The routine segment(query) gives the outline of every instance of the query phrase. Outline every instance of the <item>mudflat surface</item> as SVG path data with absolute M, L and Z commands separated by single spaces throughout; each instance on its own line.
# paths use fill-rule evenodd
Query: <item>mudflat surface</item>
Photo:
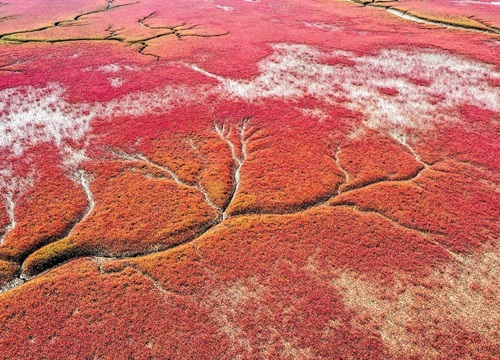
M 493 1 L 326 1 L 292 0 L 76 1 L 55 2 L 22 0 L 0 4 L 0 359 L 497 359 L 500 353 L 500 250 L 499 246 L 500 114 L 500 3 Z

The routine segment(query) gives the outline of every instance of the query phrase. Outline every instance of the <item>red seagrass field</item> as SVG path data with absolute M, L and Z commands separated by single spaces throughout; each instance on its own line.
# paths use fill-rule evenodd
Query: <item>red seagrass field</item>
M 500 2 L 487 0 L 350 0 L 68 0 L 8 0 L 0 4 L 0 359 L 500 359 Z

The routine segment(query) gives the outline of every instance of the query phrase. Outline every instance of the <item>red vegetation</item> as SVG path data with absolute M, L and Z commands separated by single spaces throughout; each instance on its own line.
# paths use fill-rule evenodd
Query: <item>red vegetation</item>
M 146 253 L 171 247 L 195 237 L 214 221 L 218 214 L 206 204 L 202 193 L 196 189 L 185 186 L 178 186 L 167 173 L 140 161 L 129 161 L 129 165 L 109 162 L 104 166 L 97 166 L 92 172 L 95 178 L 91 185 L 96 206 L 82 222 L 75 226 L 67 237 L 44 247 L 30 255 L 23 264 L 24 271 L 31 274 L 42 271 L 55 262 L 59 262 L 65 259 L 86 254 L 101 254 L 114 255 Z
M 494 30 L 499 16 L 477 3 L 459 8 L 447 0 L 390 3 L 430 19 L 491 30 L 489 34 L 416 23 L 378 9 L 349 2 L 275 1 L 171 1 L 145 0 L 136 3 L 123 1 L 62 2 L 42 11 L 37 1 L 0 4 L 0 199 L 0 358 L 214 359 L 374 359 L 463 358 L 494 359 L 498 352 L 498 266 L 500 138 L 498 96 L 500 45 Z M 339 82 L 327 83 L 338 74 Z
M 15 278 L 16 275 L 19 270 L 19 265 L 16 263 L 0 260 L 0 287 L 6 285 Z
M 248 213 L 279 213 L 296 211 L 311 204 L 327 198 L 333 194 L 342 181 L 342 174 L 336 167 L 331 157 L 332 150 L 327 142 L 321 139 L 314 131 L 321 127 L 307 119 L 302 119 L 310 127 L 307 131 L 295 124 L 281 125 L 289 119 L 268 120 L 275 126 L 268 126 L 264 129 L 259 129 L 260 118 L 256 118 L 257 125 L 250 124 L 245 135 L 247 157 L 242 167 L 241 184 L 236 198 L 228 210 L 233 215 Z
M 399 94 L 399 92 L 396 88 L 384 87 L 379 87 L 378 89 L 381 94 L 389 95 L 390 96 L 394 96 L 398 94 Z
M 436 130 L 433 137 L 426 139 L 426 146 L 421 149 L 422 156 L 429 162 L 434 162 L 445 159 L 453 158 L 463 163 L 467 163 L 478 170 L 487 170 L 481 173 L 481 177 L 487 176 L 498 181 L 499 177 L 497 172 L 500 168 L 500 160 L 497 155 L 500 145 L 500 127 L 499 123 L 500 115 L 487 109 L 483 109 L 476 106 L 464 105 L 460 109 L 460 119 L 463 125 L 459 126 L 448 125 Z
M 4 208 L 0 208 L 0 233 L 3 236 L 8 229 L 9 223 L 10 225 L 10 220 L 7 212 L 7 208 L 5 206 Z
M 343 194 L 333 200 L 332 205 L 355 205 L 365 211 L 377 211 L 407 227 L 434 234 L 438 242 L 448 249 L 459 252 L 471 251 L 488 241 L 495 241 L 497 234 L 497 227 L 496 220 L 500 214 L 500 203 L 493 187 L 484 185 L 480 172 L 469 166 L 451 162 L 425 170 L 413 183 L 390 182 L 378 184 L 362 189 Z M 463 172 L 455 173 L 460 168 Z
M 423 167 L 403 145 L 397 143 L 392 139 L 386 138 L 374 133 L 369 133 L 348 143 L 339 149 L 337 155 L 339 163 L 349 176 L 345 183 L 341 186 L 340 190 L 343 191 L 368 185 L 372 183 L 388 180 L 401 180 L 415 176 Z
M 41 146 L 33 150 L 31 157 L 33 162 L 37 164 L 37 171 L 32 174 L 28 166 L 23 170 L 31 180 L 33 184 L 25 185 L 28 189 L 16 198 L 15 215 L 16 226 L 5 235 L 3 243 L 0 247 L 0 258 L 11 260 L 19 260 L 24 258 L 30 253 L 44 245 L 59 238 L 64 237 L 66 233 L 78 219 L 87 206 L 84 191 L 70 178 L 73 174 L 54 164 L 59 164 L 61 159 L 51 146 Z
M 186 357 L 221 358 L 227 347 L 226 337 L 217 334 L 215 325 L 207 312 L 192 300 L 172 294 L 161 294 L 151 281 L 130 268 L 117 274 L 100 275 L 95 262 L 85 259 L 76 261 L 62 267 L 43 279 L 32 280 L 30 287 L 22 287 L 10 293 L 8 298 L 3 294 L 0 323 L 12 329 L 0 339 L 3 357 L 14 358 L 21 354 L 55 358 L 78 359 L 89 357 L 123 359 L 132 358 L 173 358 Z M 35 320 L 29 327 L 17 325 L 29 318 Z M 57 286 L 63 282 L 66 286 Z

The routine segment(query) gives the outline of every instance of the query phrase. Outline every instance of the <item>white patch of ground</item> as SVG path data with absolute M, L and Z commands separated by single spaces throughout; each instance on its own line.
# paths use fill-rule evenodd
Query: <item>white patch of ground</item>
M 318 108 L 299 108 L 300 112 L 304 114 L 304 115 L 308 117 L 317 119 L 319 122 L 323 122 L 325 120 L 329 117 L 328 113 Z
M 72 149 L 67 145 L 68 141 L 78 142 L 84 140 L 91 128 L 91 121 L 98 117 L 135 116 L 156 113 L 164 113 L 179 103 L 184 103 L 188 101 L 198 101 L 206 89 L 200 88 L 194 91 L 182 86 L 162 88 L 152 92 L 136 92 L 106 103 L 89 104 L 85 103 L 68 103 L 63 95 L 65 91 L 60 85 L 52 83 L 42 88 L 37 88 L 30 86 L 23 86 L 0 91 L 0 147 L 8 151 L 10 155 L 19 156 L 23 154 L 25 150 L 42 143 L 51 143 L 56 145 L 67 158 L 68 164 L 76 164 L 78 160 L 83 160 L 85 155 L 82 149 Z
M 310 28 L 314 28 L 327 31 L 330 32 L 338 32 L 342 30 L 344 28 L 341 26 L 320 22 L 312 22 L 314 23 L 308 22 L 303 22 L 306 27 Z
M 60 148 L 60 152 L 63 156 L 63 164 L 64 168 L 70 171 L 76 171 L 82 162 L 88 159 L 86 155 L 86 148 L 88 144 L 86 140 L 85 146 L 80 148 L 75 148 L 68 145 L 64 145 Z
M 125 81 L 121 78 L 118 77 L 114 78 L 109 78 L 108 80 L 110 84 L 113 88 L 117 88 L 122 86 L 124 82 Z
M 393 288 L 381 287 L 353 272 L 343 272 L 331 281 L 341 290 L 345 304 L 358 312 L 358 317 L 352 318 L 353 325 L 361 321 L 360 327 L 366 327 L 366 315 L 370 316 L 368 321 L 377 328 L 385 345 L 391 353 L 391 358 L 399 358 L 409 356 L 416 358 L 432 358 L 439 357 L 439 350 L 432 346 L 428 339 L 445 331 L 450 324 L 458 323 L 467 330 L 479 335 L 483 343 L 492 344 L 498 339 L 500 319 L 500 308 L 498 307 L 500 283 L 500 252 L 498 247 L 494 247 L 481 254 L 466 258 L 464 264 L 452 263 L 441 269 L 434 270 L 430 275 L 423 279 L 422 285 L 415 285 L 410 281 L 398 280 Z M 409 326 L 419 323 L 427 329 L 427 333 L 409 330 Z
M 229 97 L 255 101 L 265 98 L 297 99 L 306 96 L 312 96 L 331 104 L 342 104 L 352 110 L 361 112 L 364 116 L 366 126 L 370 128 L 391 130 L 398 129 L 419 128 L 428 129 L 439 123 L 455 121 L 457 105 L 470 104 L 495 111 L 500 111 L 500 88 L 491 85 L 487 80 L 500 78 L 500 73 L 491 65 L 470 60 L 450 54 L 427 49 L 411 50 L 386 49 L 375 55 L 358 56 L 353 53 L 344 51 L 324 52 L 307 45 L 278 44 L 274 46 L 274 53 L 259 63 L 260 75 L 250 80 L 226 78 L 209 72 L 195 65 L 191 65 L 192 69 L 219 81 L 218 92 Z M 397 94 L 389 95 L 380 92 L 379 88 L 393 88 L 397 90 Z M 345 61 L 334 64 L 335 57 L 351 60 L 355 65 L 345 65 Z
M 135 65 L 124 65 L 123 69 L 130 71 L 140 71 L 143 69 L 139 66 Z
M 118 64 L 106 64 L 108 65 L 103 65 L 97 68 L 96 71 L 98 71 L 108 73 L 112 73 L 120 71 L 123 68 Z
M 490 79 L 500 79 L 500 73 L 491 65 L 474 61 L 444 52 L 426 49 L 405 50 L 397 49 L 385 49 L 376 54 L 359 56 L 351 52 L 339 50 L 327 52 L 306 45 L 278 44 L 273 46 L 274 53 L 259 63 L 260 75 L 248 80 L 228 78 L 207 71 L 196 65 L 189 65 L 192 69 L 217 80 L 219 84 L 215 86 L 200 85 L 196 86 L 179 85 L 167 86 L 150 91 L 135 92 L 105 103 L 71 103 L 66 100 L 64 90 L 60 85 L 52 83 L 42 88 L 23 86 L 0 91 L 0 149 L 9 156 L 20 156 L 28 149 L 41 143 L 53 143 L 60 149 L 65 167 L 74 170 L 85 160 L 85 147 L 72 148 L 69 144 L 79 144 L 86 143 L 93 119 L 165 113 L 180 105 L 203 102 L 208 96 L 217 95 L 225 101 L 237 98 L 252 102 L 267 98 L 298 99 L 307 96 L 314 97 L 328 104 L 341 105 L 363 114 L 365 127 L 403 135 L 411 128 L 431 129 L 440 123 L 456 121 L 458 105 L 469 104 L 500 112 L 500 88 L 491 85 Z M 112 73 L 121 69 L 132 70 L 117 64 L 107 64 L 96 69 Z M 304 114 L 322 120 L 327 115 L 313 109 L 303 109 Z M 387 93 L 381 92 L 381 88 L 395 89 Z
M 24 86 L 0 91 L 0 148 L 8 149 L 14 155 L 19 156 L 28 148 L 41 143 L 53 143 L 61 148 L 66 140 L 80 141 L 90 128 L 90 122 L 95 115 L 94 110 L 87 104 L 71 104 L 65 101 L 63 97 L 64 91 L 61 86 L 52 83 L 43 88 L 36 88 L 29 86 Z
M 234 359 L 260 358 L 270 359 L 269 353 L 280 353 L 282 359 L 314 359 L 314 355 L 310 348 L 302 348 L 293 336 L 275 327 L 273 312 L 262 299 L 262 295 L 268 291 L 266 287 L 258 283 L 256 279 L 249 279 L 230 284 L 225 288 L 214 290 L 205 305 L 211 312 L 211 316 L 218 325 L 221 333 L 227 336 L 232 352 L 241 354 Z M 268 319 L 268 321 L 257 323 L 253 326 L 261 327 L 263 331 L 270 333 L 266 338 L 256 339 L 255 335 L 248 331 L 249 327 L 243 319 L 248 316 L 247 312 L 250 307 L 253 313 L 261 319 Z
M 111 63 L 113 64 L 106 64 L 95 67 L 90 66 L 82 69 L 82 71 L 93 71 L 107 73 L 116 73 L 116 72 L 125 70 L 128 71 L 138 71 L 142 70 L 142 68 L 136 65 L 125 65 L 117 64 Z
M 216 5 L 217 8 L 222 10 L 226 12 L 230 12 L 234 11 L 234 7 L 220 5 Z
M 179 105 L 185 105 L 191 102 L 202 102 L 210 90 L 204 86 L 199 86 L 195 88 L 190 88 L 187 86 L 180 85 L 178 86 L 168 86 L 149 92 L 136 92 L 128 94 L 121 98 L 115 99 L 107 103 L 97 104 L 95 106 L 97 116 L 104 117 L 139 116 L 149 114 L 160 114 L 165 113 Z

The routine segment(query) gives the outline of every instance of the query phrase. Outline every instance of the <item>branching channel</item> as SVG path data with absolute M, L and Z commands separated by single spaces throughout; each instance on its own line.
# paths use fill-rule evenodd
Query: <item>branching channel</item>
M 339 146 L 336 153 L 332 158 L 340 171 L 344 174 L 345 180 L 339 187 L 337 193 L 328 199 L 327 203 L 332 200 L 337 196 L 341 194 L 345 194 L 371 187 L 381 183 L 389 184 L 393 184 L 405 182 L 412 182 L 420 177 L 423 172 L 429 170 L 433 170 L 433 165 L 423 161 L 421 157 L 412 146 L 410 146 L 407 140 L 407 137 L 403 135 L 396 135 L 392 134 L 393 138 L 410 152 L 414 158 L 421 166 L 416 172 L 400 179 L 389 180 L 386 178 L 379 179 L 356 186 L 348 186 L 348 184 L 350 177 L 347 171 L 341 166 L 340 159 L 341 149 Z
M 344 169 L 340 163 L 340 157 L 341 149 L 340 145 L 332 158 L 332 159 L 335 163 L 338 169 L 342 172 L 344 176 L 344 180 L 338 187 L 337 191 L 337 195 L 341 193 L 342 191 L 342 187 L 349 183 L 350 179 L 349 173 Z
M 394 139 L 399 143 L 408 149 L 413 156 L 417 162 L 424 166 L 427 170 L 431 165 L 424 161 L 421 157 L 412 146 L 408 143 L 408 139 L 406 134 L 392 133 L 391 136 Z
M 247 158 L 247 146 L 250 138 L 249 133 L 249 117 L 243 119 L 240 125 L 227 126 L 219 123 L 214 124 L 214 132 L 226 144 L 233 162 L 232 180 L 232 189 L 224 205 L 220 207 L 214 204 L 205 188 L 198 183 L 194 183 L 184 180 L 170 167 L 154 162 L 142 154 L 138 153 L 131 154 L 120 150 L 114 149 L 110 152 L 120 160 L 130 163 L 132 170 L 134 165 L 141 164 L 141 171 L 146 170 L 146 175 L 153 174 L 152 169 L 159 170 L 160 176 L 172 181 L 179 186 L 194 190 L 202 194 L 206 203 L 217 211 L 218 216 L 198 230 L 181 244 L 192 243 L 210 232 L 215 232 L 231 215 L 231 207 L 240 192 L 241 182 L 241 172 Z M 427 242 L 436 246 L 443 250 L 459 263 L 463 263 L 463 258 L 440 241 L 445 237 L 445 233 L 433 232 L 410 224 L 406 224 L 378 209 L 361 206 L 354 199 L 336 200 L 348 193 L 363 191 L 378 184 L 398 184 L 411 182 L 418 178 L 424 171 L 434 171 L 433 167 L 440 163 L 430 164 L 424 162 L 418 153 L 408 142 L 405 136 L 393 137 L 411 153 L 416 161 L 421 165 L 417 172 L 403 179 L 393 180 L 379 180 L 364 184 L 356 188 L 346 188 L 350 180 L 350 176 L 347 170 L 343 168 L 340 160 L 342 149 L 339 145 L 330 157 L 344 176 L 342 183 L 328 199 L 315 200 L 292 212 L 280 213 L 265 212 L 257 213 L 246 212 L 235 216 L 284 215 L 303 212 L 309 209 L 331 207 L 343 207 L 362 214 L 371 213 L 381 218 L 398 228 L 415 233 L 424 238 Z M 70 226 L 65 234 L 56 240 L 62 239 L 70 235 L 74 228 L 80 223 L 85 220 L 95 207 L 95 201 L 90 188 L 91 178 L 84 170 L 80 169 L 74 173 L 73 180 L 81 186 L 86 195 L 88 204 L 85 210 L 77 220 Z M 122 259 L 128 259 L 148 255 L 154 252 L 167 251 L 177 247 L 182 244 L 159 246 L 140 252 L 115 254 L 97 253 L 86 255 L 93 255 L 100 273 L 105 274 L 103 267 L 103 261 Z M 2 288 L 0 292 L 7 291 L 20 285 L 31 278 L 21 273 L 18 277 Z M 151 282 L 160 293 L 165 294 L 173 294 L 164 288 L 156 279 L 134 267 L 137 272 Z M 67 262 L 73 258 L 64 258 L 49 264 L 31 277 L 35 277 Z M 6 197 L 6 204 L 10 219 L 10 228 L 15 226 L 14 212 L 14 202 L 12 197 Z M 23 260 L 20 265 L 25 265 Z
M 240 156 L 237 155 L 235 146 L 231 139 L 231 134 L 232 128 L 229 128 L 226 132 L 225 126 L 216 124 L 214 125 L 216 133 L 218 134 L 220 138 L 226 142 L 231 152 L 232 157 L 235 165 L 235 169 L 233 175 L 233 182 L 234 184 L 232 193 L 229 198 L 227 204 L 224 208 L 222 218 L 224 220 L 228 217 L 227 210 L 235 198 L 238 192 L 240 186 L 241 170 L 242 166 L 245 161 L 247 157 L 246 149 L 248 140 L 245 135 L 248 122 L 249 122 L 250 118 L 244 118 L 239 132 L 240 150 Z
M 83 222 L 95 208 L 95 201 L 92 192 L 90 188 L 90 184 L 93 178 L 82 169 L 78 169 L 73 175 L 73 181 L 79 185 L 80 185 L 85 194 L 87 202 L 87 206 L 78 218 L 71 223 L 66 230 L 63 235 L 49 242 L 55 242 L 66 238 L 71 235 L 75 227 Z M 28 280 L 32 277 L 22 272 L 19 277 L 23 280 Z M 33 250 L 35 251 L 48 244 L 44 243 Z M 29 255 L 24 257 L 21 261 L 21 267 L 24 262 Z
M 78 222 L 79 223 L 85 220 L 88 216 L 93 210 L 95 206 L 95 201 L 92 192 L 90 188 L 91 177 L 84 171 L 80 169 L 77 173 L 77 177 L 76 181 L 80 184 L 85 193 L 87 200 L 87 206 L 83 214 Z
M 222 209 L 213 202 L 208 193 L 200 184 L 192 184 L 187 182 L 183 180 L 170 168 L 164 165 L 157 164 L 141 154 L 130 154 L 122 151 L 112 150 L 112 153 L 118 157 L 122 160 L 130 162 L 137 162 L 146 164 L 163 172 L 168 174 L 171 179 L 176 183 L 181 186 L 190 188 L 202 193 L 206 203 L 218 212 L 223 213 Z
M 344 204 L 333 205 L 336 207 L 345 207 L 353 210 L 360 213 L 368 213 L 373 214 L 382 218 L 390 222 L 393 226 L 407 230 L 417 233 L 422 236 L 425 240 L 434 245 L 439 247 L 459 262 L 463 264 L 464 259 L 459 255 L 451 250 L 447 247 L 435 239 L 435 237 L 440 236 L 444 236 L 443 233 L 434 232 L 405 225 L 393 218 L 376 209 L 365 209 L 358 206 L 353 203 L 349 204 Z

